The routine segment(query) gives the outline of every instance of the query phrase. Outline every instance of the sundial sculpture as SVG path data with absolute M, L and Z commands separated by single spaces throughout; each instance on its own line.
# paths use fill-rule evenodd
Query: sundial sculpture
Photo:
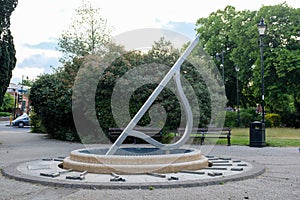
M 92 173 L 111 173 L 134 174 L 148 173 L 152 172 L 165 173 L 177 172 L 183 170 L 196 170 L 204 168 L 209 165 L 208 159 L 202 155 L 200 150 L 192 149 L 180 149 L 188 140 L 192 130 L 193 122 L 192 110 L 182 88 L 180 77 L 180 68 L 182 64 L 199 42 L 199 36 L 197 36 L 168 72 L 144 104 L 130 122 L 115 142 L 109 149 L 103 148 L 84 149 L 72 151 L 69 157 L 66 158 L 63 163 L 63 168 L 81 171 L 88 171 Z M 183 106 L 186 118 L 186 126 L 183 136 L 176 142 L 172 144 L 163 144 L 155 140 L 142 132 L 134 130 L 135 127 L 139 121 L 150 107 L 172 77 L 174 78 L 176 89 L 181 102 Z M 128 136 L 131 136 L 142 139 L 155 147 L 156 148 L 137 148 L 133 147 L 127 148 L 120 148 L 121 145 Z M 119 152 L 126 151 L 131 152 L 137 152 L 130 155 Z M 144 155 L 138 152 L 140 150 L 149 151 Z M 151 154 L 154 150 L 156 153 L 152 155 Z
M 162 150 L 168 150 L 177 149 L 186 143 L 190 135 L 193 123 L 192 111 L 187 99 L 183 91 L 180 78 L 180 68 L 182 64 L 186 59 L 198 43 L 199 41 L 199 35 L 189 46 L 182 55 L 176 62 L 170 70 L 165 76 L 153 92 L 148 99 L 136 114 L 112 146 L 106 154 L 110 155 L 114 154 L 119 147 L 123 143 L 127 136 L 133 136 L 142 139 L 156 147 Z M 187 119 L 186 128 L 184 133 L 181 139 L 175 143 L 171 144 L 163 144 L 155 140 L 149 136 L 139 131 L 133 130 L 139 121 L 150 107 L 161 92 L 170 80 L 173 76 L 175 81 L 177 91 L 183 106 Z

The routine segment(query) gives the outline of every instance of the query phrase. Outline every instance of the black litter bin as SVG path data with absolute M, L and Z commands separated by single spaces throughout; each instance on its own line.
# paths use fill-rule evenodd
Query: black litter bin
M 266 146 L 265 139 L 265 124 L 261 122 L 257 121 L 250 123 L 250 147 L 264 147 Z

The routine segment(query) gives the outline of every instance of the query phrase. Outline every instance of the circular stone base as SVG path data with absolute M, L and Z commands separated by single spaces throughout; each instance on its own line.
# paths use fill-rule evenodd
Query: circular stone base
M 130 148 L 121 148 L 113 155 L 105 155 L 109 148 L 103 148 L 81 149 L 72 151 L 69 157 L 65 158 L 63 162 L 63 169 L 72 169 L 78 171 L 87 171 L 91 173 L 108 174 L 112 173 L 125 174 L 133 174 L 158 173 L 173 173 L 185 170 L 199 170 L 208 167 L 209 163 L 207 158 L 202 155 L 200 150 L 192 149 L 179 149 L 167 151 L 161 150 L 157 148 L 148 148 L 144 147 L 138 148 L 128 147 Z
M 18 163 L 13 164 L 2 169 L 3 175 L 17 180 L 24 181 L 36 184 L 38 183 L 44 185 L 58 187 L 96 189 L 138 189 L 161 188 L 169 188 L 190 187 L 211 185 L 218 184 L 224 184 L 225 182 L 232 181 L 243 180 L 249 178 L 253 178 L 261 174 L 265 171 L 264 167 L 256 162 L 254 163 L 228 158 L 223 158 L 211 156 L 206 156 L 214 165 L 213 167 L 209 167 L 199 170 L 184 170 L 177 173 L 171 173 L 157 174 L 153 173 L 145 174 L 120 175 L 118 180 L 115 174 L 100 174 L 88 173 L 81 178 L 83 179 L 69 179 L 66 177 L 80 177 L 80 172 L 75 171 L 66 173 L 62 173 L 58 176 L 42 176 L 45 175 L 54 175 L 61 172 L 67 172 L 59 167 L 62 163 L 61 158 L 45 159 L 36 160 Z

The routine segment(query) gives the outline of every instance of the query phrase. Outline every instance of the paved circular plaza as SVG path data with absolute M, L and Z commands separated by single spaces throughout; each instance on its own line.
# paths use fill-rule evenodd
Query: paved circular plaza
M 300 193 L 299 189 L 300 181 L 300 154 L 298 148 L 275 148 L 271 147 L 259 148 L 253 148 L 246 146 L 225 146 L 219 145 L 213 146 L 205 145 L 201 147 L 197 145 L 191 147 L 198 148 L 212 159 L 216 159 L 215 164 L 224 164 L 224 166 L 213 166 L 220 168 L 228 168 L 223 171 L 205 169 L 202 173 L 197 174 L 183 173 L 166 174 L 165 178 L 148 175 L 137 176 L 140 179 L 121 175 L 126 181 L 112 182 L 113 175 L 100 175 L 86 174 L 84 180 L 68 180 L 65 176 L 78 176 L 78 172 L 62 174 L 58 177 L 45 177 L 39 174 L 44 173 L 51 173 L 55 170 L 62 171 L 58 166 L 61 158 L 69 155 L 72 150 L 85 148 L 82 144 L 53 140 L 42 134 L 35 134 L 29 133 L 29 129 L 23 129 L 6 127 L 4 123 L 0 123 L 0 168 L 6 176 L 0 175 L 0 199 L 65 199 L 69 200 L 84 199 L 145 199 L 149 200 L 168 199 L 263 199 L 299 199 Z M 243 168 L 243 171 L 232 171 L 231 168 Z M 25 182 L 16 179 L 27 179 Z M 8 178 L 12 175 L 16 178 Z M 92 176 L 96 179 L 92 182 Z M 247 166 L 237 166 L 242 164 Z
M 213 163 L 213 167 L 208 167 L 204 169 L 195 171 L 189 170 L 183 170 L 177 173 L 153 173 L 129 175 L 119 175 L 114 173 L 108 174 L 99 174 L 65 170 L 60 167 L 62 163 L 62 157 L 54 158 L 46 158 L 30 161 L 18 163 L 14 163 L 2 169 L 4 175 L 17 180 L 33 183 L 38 183 L 43 185 L 73 188 L 82 188 L 97 189 L 101 188 L 116 189 L 139 189 L 160 188 L 167 188 L 190 187 L 218 184 L 224 184 L 225 182 L 232 181 L 243 180 L 249 178 L 253 178 L 263 173 L 265 169 L 262 164 L 246 162 L 242 160 L 225 157 L 208 156 L 208 159 Z

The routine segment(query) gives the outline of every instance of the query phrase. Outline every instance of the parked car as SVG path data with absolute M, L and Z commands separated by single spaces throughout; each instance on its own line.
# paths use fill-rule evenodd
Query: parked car
M 12 121 L 12 125 L 14 126 L 18 126 L 19 128 L 23 128 L 25 126 L 30 126 L 30 120 L 29 116 L 25 113 L 24 114 L 16 118 L 16 119 Z

